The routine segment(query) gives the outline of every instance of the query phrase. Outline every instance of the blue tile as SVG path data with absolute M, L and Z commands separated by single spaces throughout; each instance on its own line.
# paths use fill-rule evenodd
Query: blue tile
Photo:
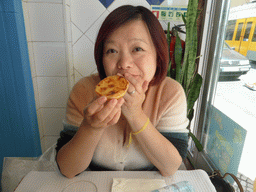
M 159 5 L 165 0 L 147 0 L 147 2 L 151 5 Z
M 115 0 L 99 0 L 107 9 L 108 7 L 108 6 Z

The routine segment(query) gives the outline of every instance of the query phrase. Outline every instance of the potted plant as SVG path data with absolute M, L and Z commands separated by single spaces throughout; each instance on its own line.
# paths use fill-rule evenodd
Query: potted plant
M 178 32 L 182 32 L 179 25 L 172 28 L 172 31 L 170 31 L 170 23 L 168 23 L 167 36 L 168 47 L 170 52 L 170 56 L 168 72 L 168 76 L 176 80 L 181 84 L 184 89 L 186 95 L 187 101 L 187 110 L 188 118 L 190 122 L 188 127 L 189 135 L 195 143 L 196 146 L 199 151 L 203 151 L 203 147 L 201 144 L 192 132 L 191 133 L 190 126 L 191 120 L 193 119 L 194 113 L 194 104 L 199 96 L 200 90 L 202 83 L 202 79 L 201 75 L 197 73 L 196 60 L 198 59 L 197 52 L 198 41 L 197 36 L 197 20 L 199 12 L 198 11 L 198 0 L 189 0 L 187 10 L 187 15 L 186 19 L 182 14 L 182 18 L 186 28 L 186 37 L 185 42 L 180 39 Z

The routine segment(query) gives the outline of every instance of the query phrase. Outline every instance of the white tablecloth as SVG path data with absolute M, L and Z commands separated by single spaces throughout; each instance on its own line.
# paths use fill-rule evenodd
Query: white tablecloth
M 62 191 L 73 182 L 84 181 L 88 181 L 93 183 L 97 188 L 97 192 L 110 192 L 113 182 L 113 178 L 128 178 L 153 179 L 164 179 L 167 185 L 173 184 L 182 181 L 188 181 L 194 188 L 198 192 L 212 192 L 216 191 L 209 178 L 206 172 L 202 170 L 193 170 L 191 171 L 177 171 L 174 176 L 169 177 L 165 177 L 161 176 L 159 172 L 155 171 L 106 171 L 102 172 L 90 171 L 86 171 L 75 177 L 76 178 L 68 179 L 63 176 L 58 172 L 45 172 L 33 171 L 28 174 L 22 181 L 18 187 L 15 192 L 23 192 L 45 191 L 43 192 L 52 191 L 56 191 L 54 192 Z
M 2 192 L 13 192 L 20 182 L 29 172 L 34 171 L 51 171 L 56 172 L 54 171 L 59 171 L 56 163 L 55 160 L 56 153 L 55 148 L 55 144 L 49 148 L 43 155 L 38 158 L 15 157 L 5 157 L 4 159 L 2 176 L 1 180 Z M 186 169 L 183 163 L 179 169 L 180 170 L 186 170 Z

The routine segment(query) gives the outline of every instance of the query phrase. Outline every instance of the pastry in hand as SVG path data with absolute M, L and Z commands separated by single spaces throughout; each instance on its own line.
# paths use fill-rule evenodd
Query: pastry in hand
M 113 99 L 119 99 L 123 97 L 127 91 L 129 86 L 129 82 L 123 77 L 118 75 L 113 75 L 115 76 L 109 76 L 100 81 L 96 87 L 95 92 L 100 96 L 106 96 L 108 100 Z

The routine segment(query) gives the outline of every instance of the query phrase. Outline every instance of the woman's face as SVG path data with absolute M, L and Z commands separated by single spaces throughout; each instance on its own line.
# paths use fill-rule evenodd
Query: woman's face
M 107 76 L 115 75 L 118 73 L 123 74 L 128 73 L 137 78 L 138 76 L 145 81 L 150 82 L 153 78 L 155 74 L 157 65 L 157 54 L 147 26 L 142 20 L 136 20 L 127 23 L 116 30 L 107 38 L 104 45 L 103 54 L 103 65 Z

